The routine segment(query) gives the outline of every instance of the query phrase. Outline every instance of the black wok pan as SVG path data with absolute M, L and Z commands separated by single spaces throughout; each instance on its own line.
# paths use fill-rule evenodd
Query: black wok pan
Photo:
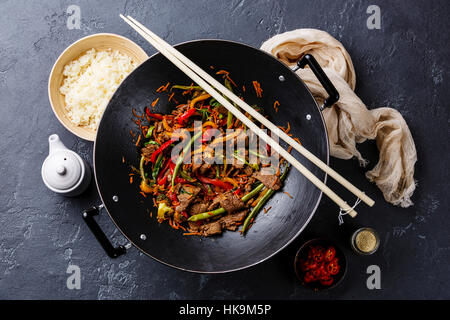
M 300 234 L 314 214 L 321 198 L 321 191 L 294 169 L 288 174 L 283 191 L 287 191 L 294 199 L 282 192 L 277 192 L 265 207 L 273 207 L 267 214 L 260 212 L 248 233 L 244 237 L 238 232 L 225 231 L 223 235 L 206 238 L 182 235 L 182 231 L 172 229 L 167 223 L 159 224 L 156 220 L 156 211 L 150 198 L 145 199 L 139 194 L 138 183 L 129 184 L 130 163 L 138 168 L 139 154 L 129 134 L 130 129 L 136 130 L 136 126 L 131 120 L 132 108 L 141 111 L 159 96 L 156 112 L 170 113 L 173 105 L 167 101 L 166 95 L 154 92 L 163 84 L 191 84 L 191 80 L 159 53 L 149 58 L 126 78 L 111 99 L 100 122 L 94 148 L 95 179 L 103 203 L 113 221 L 127 239 L 144 253 L 167 265 L 187 271 L 209 273 L 227 272 L 242 269 L 264 261 L 285 247 Z M 226 69 L 239 86 L 246 85 L 245 99 L 247 103 L 262 106 L 271 121 L 278 125 L 286 126 L 289 120 L 293 136 L 299 138 L 303 145 L 323 161 L 328 163 L 328 142 L 326 128 L 319 107 L 304 84 L 292 70 L 268 54 L 243 44 L 220 40 L 200 40 L 179 44 L 176 48 L 204 69 L 219 79 L 214 70 Z M 110 256 L 115 257 L 125 252 L 124 246 L 113 248 L 92 217 L 99 211 L 95 207 L 84 212 L 84 218 L 95 235 Z M 325 86 L 332 86 L 316 63 L 310 56 L 302 58 L 301 67 L 308 63 Z M 314 174 L 325 182 L 326 174 L 294 151 L 295 156 Z M 256 79 L 264 90 L 262 98 L 257 98 L 251 84 Z M 279 112 L 275 113 L 273 106 L 275 99 L 280 102 Z M 334 92 L 327 102 L 332 105 L 338 95 Z M 154 210 L 152 219 L 149 214 L 149 210 Z M 127 164 L 122 163 L 122 158 L 126 159 Z

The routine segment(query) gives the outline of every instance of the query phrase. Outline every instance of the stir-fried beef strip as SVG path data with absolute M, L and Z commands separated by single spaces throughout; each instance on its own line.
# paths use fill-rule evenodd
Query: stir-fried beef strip
M 228 109 L 225 107 L 221 105 L 216 107 L 217 112 L 222 113 L 220 114 L 226 115 L 228 113 Z
M 141 151 L 143 157 L 144 157 L 146 161 L 150 161 L 151 157 L 151 156 L 155 150 L 156 151 L 159 147 L 157 146 L 159 145 L 149 144 L 148 145 L 142 148 Z
M 189 189 L 189 193 L 187 192 L 182 193 L 182 190 L 185 191 L 183 187 L 179 189 L 180 194 L 177 196 L 178 200 L 180 203 L 177 207 L 176 205 L 175 211 L 178 212 L 186 211 L 186 210 L 192 201 L 195 200 L 196 196 L 201 190 L 200 188 L 192 186 L 192 187 L 187 188 L 187 187 L 184 188 Z
M 198 202 L 200 203 L 195 203 L 190 207 L 189 212 L 190 215 L 193 215 L 205 212 L 209 211 L 208 210 L 209 205 L 210 204 L 206 203 Z
M 269 175 L 261 173 L 261 171 L 257 171 L 252 174 L 252 176 L 261 182 L 268 188 L 275 190 L 279 190 L 281 186 L 281 182 L 279 178 L 275 175 Z
M 241 201 L 239 197 L 231 192 L 232 191 L 229 191 L 222 194 L 217 197 L 221 207 L 223 208 L 229 213 L 239 210 L 245 207 L 245 203 Z
M 249 210 L 245 209 L 238 212 L 224 216 L 218 220 L 222 225 L 222 226 L 228 230 L 234 231 L 238 228 L 237 223 L 242 221 L 245 217 L 248 211 Z
M 195 222 L 189 222 L 189 231 L 199 233 L 203 236 L 209 236 L 219 234 L 225 229 L 233 231 L 237 229 L 238 225 L 237 224 L 242 221 L 245 217 L 248 211 L 249 210 L 245 209 L 235 213 L 224 216 L 218 220 L 201 225 L 200 225 Z
M 197 164 L 199 163 L 194 163 L 192 167 L 193 171 L 203 176 L 207 176 L 206 175 L 210 169 L 211 169 L 212 165 L 207 163 Z
M 191 232 L 200 233 L 200 235 L 205 236 L 209 236 L 218 234 L 222 233 L 222 225 L 219 221 L 215 221 L 213 222 L 208 223 L 201 225 L 196 224 L 198 223 L 193 222 L 189 222 L 189 231 Z
M 186 193 L 184 193 L 177 196 L 178 200 L 180 203 L 179 205 L 175 207 L 176 212 L 181 212 L 186 210 L 189 205 L 194 199 L 195 198 L 191 195 Z

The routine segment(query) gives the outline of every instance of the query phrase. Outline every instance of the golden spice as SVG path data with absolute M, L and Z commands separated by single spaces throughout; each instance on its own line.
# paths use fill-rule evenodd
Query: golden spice
M 375 248 L 377 244 L 377 239 L 373 232 L 367 230 L 363 230 L 357 234 L 355 240 L 357 248 L 363 252 L 367 253 L 373 251 Z

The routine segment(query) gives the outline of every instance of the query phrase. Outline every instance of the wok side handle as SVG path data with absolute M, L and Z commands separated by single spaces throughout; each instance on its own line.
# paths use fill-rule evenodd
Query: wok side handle
M 104 205 L 97 206 L 99 207 L 94 206 L 86 210 L 84 210 L 82 215 L 83 219 L 102 247 L 110 258 L 116 258 L 126 253 L 126 247 L 122 245 L 118 246 L 119 247 L 114 247 L 107 237 L 94 218 L 94 216 L 98 215 L 100 210 Z
M 322 111 L 326 107 L 330 107 L 339 100 L 339 94 L 334 86 L 317 61 L 311 54 L 305 54 L 297 63 L 298 68 L 303 68 L 308 65 L 324 88 L 328 94 L 328 98 L 325 99 L 323 105 L 321 108 Z

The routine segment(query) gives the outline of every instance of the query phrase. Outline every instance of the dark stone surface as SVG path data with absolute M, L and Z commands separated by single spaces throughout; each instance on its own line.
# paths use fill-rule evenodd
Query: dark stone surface
M 448 179 L 449 92 L 448 87 L 450 10 L 448 1 L 244 1 L 16 1 L 1 0 L 0 39 L 0 180 L 0 298 L 128 299 L 239 298 L 311 299 L 450 298 L 450 274 L 448 264 L 450 257 Z M 389 106 L 402 112 L 414 136 L 419 158 L 416 168 L 418 187 L 413 199 L 416 205 L 405 210 L 385 203 L 378 189 L 367 181 L 356 161 L 331 160 L 332 166 L 375 198 L 376 204 L 372 209 L 360 204 L 358 218 L 347 218 L 344 226 L 338 226 L 337 207 L 324 197 L 315 216 L 302 235 L 276 257 L 249 269 L 225 275 L 200 275 L 175 270 L 156 262 L 132 248 L 125 256 L 113 261 L 106 256 L 82 220 L 80 211 L 99 202 L 95 184 L 79 198 L 63 198 L 46 189 L 40 177 L 40 167 L 48 152 L 47 137 L 53 133 L 59 134 L 64 143 L 92 164 L 92 143 L 77 138 L 63 128 L 52 113 L 47 96 L 47 80 L 51 67 L 58 56 L 70 43 L 86 35 L 101 32 L 117 33 L 136 41 L 151 55 L 155 50 L 119 19 L 118 13 L 130 14 L 172 43 L 201 38 L 217 38 L 235 40 L 259 47 L 264 40 L 278 33 L 297 28 L 317 28 L 327 31 L 343 43 L 352 57 L 357 73 L 357 93 L 370 108 Z M 323 235 L 339 242 L 348 257 L 348 272 L 341 286 L 327 292 L 313 293 L 300 286 L 293 271 L 293 261 L 296 250 L 306 239 Z M 370 226 L 379 231 L 382 246 L 374 256 L 358 257 L 350 251 L 349 242 L 351 232 L 361 226 Z M 382 18 L 380 31 L 366 29 L 367 7 L 372 4 L 380 5 Z M 72 4 L 80 5 L 82 22 L 81 30 L 68 30 L 66 8 Z M 70 263 L 81 267 L 81 290 L 68 290 L 66 269 Z M 368 290 L 366 268 L 373 263 L 381 267 L 381 290 Z M 117 245 L 126 242 L 104 213 L 98 221 Z M 359 148 L 370 161 L 369 168 L 377 161 L 375 142 L 366 142 Z M 330 180 L 329 185 L 348 200 L 353 198 Z

